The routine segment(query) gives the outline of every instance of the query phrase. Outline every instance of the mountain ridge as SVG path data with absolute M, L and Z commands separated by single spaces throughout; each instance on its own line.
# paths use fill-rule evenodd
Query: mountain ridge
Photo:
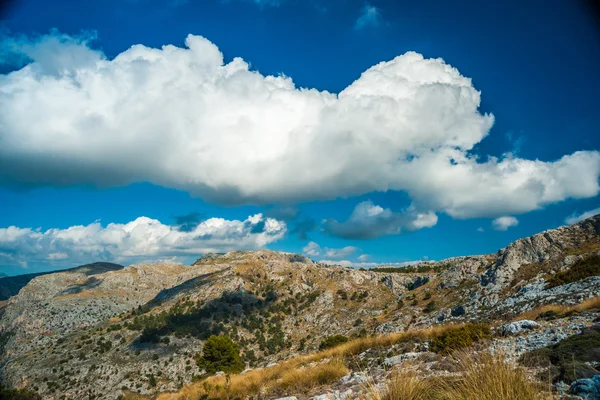
M 553 286 L 549 282 L 574 270 L 600 253 L 600 214 L 576 224 L 547 231 L 515 241 L 493 254 L 458 257 L 427 263 L 424 272 L 361 270 L 317 263 L 302 255 L 263 250 L 204 255 L 190 266 L 168 263 L 134 265 L 90 275 L 83 270 L 63 271 L 34 278 L 5 303 L 0 321 L 1 382 L 10 386 L 33 388 L 45 396 L 79 398 L 90 393 L 99 398 L 114 399 L 131 392 L 152 396 L 158 392 L 176 392 L 182 385 L 190 384 L 200 372 L 193 361 L 211 334 L 227 334 L 239 343 L 244 361 L 249 368 L 260 368 L 318 349 L 323 338 L 338 335 L 358 338 L 367 335 L 385 335 L 450 324 L 473 323 L 500 324 L 548 303 L 574 306 L 600 294 L 600 273 Z M 148 377 L 160 372 L 159 384 L 151 385 Z

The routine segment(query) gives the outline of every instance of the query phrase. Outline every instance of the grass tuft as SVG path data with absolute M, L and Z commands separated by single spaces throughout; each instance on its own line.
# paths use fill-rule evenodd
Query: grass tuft
M 369 400 L 515 400 L 540 400 L 548 396 L 542 387 L 529 379 L 524 369 L 506 362 L 502 354 L 492 355 L 488 353 L 476 354 L 461 353 L 455 360 L 459 368 L 458 376 L 421 379 L 416 375 L 406 372 L 395 373 L 382 390 L 371 383 L 367 391 Z

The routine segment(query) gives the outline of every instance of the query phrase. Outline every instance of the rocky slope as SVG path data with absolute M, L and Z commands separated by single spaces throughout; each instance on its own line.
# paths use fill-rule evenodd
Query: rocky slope
M 113 399 L 130 392 L 145 394 L 176 390 L 200 373 L 193 356 L 201 350 L 203 341 L 211 334 L 227 333 L 240 344 L 246 364 L 250 367 L 263 367 L 291 356 L 316 350 L 322 338 L 336 334 L 352 337 L 403 331 L 451 322 L 478 321 L 496 324 L 543 304 L 576 304 L 590 297 L 600 295 L 600 276 L 579 276 L 570 282 L 564 271 L 580 270 L 600 251 L 600 215 L 571 226 L 562 227 L 519 240 L 491 255 L 454 258 L 421 266 L 420 272 L 386 271 L 367 271 L 318 264 L 301 255 L 263 251 L 206 255 L 190 266 L 175 264 L 134 265 L 123 268 L 78 269 L 35 277 L 3 306 L 0 322 L 0 380 L 11 387 L 28 387 L 48 398 L 94 398 Z

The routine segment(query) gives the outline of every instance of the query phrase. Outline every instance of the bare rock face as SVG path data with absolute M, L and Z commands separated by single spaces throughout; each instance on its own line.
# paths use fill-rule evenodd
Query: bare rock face
M 497 293 L 507 288 L 515 278 L 516 274 L 523 268 L 531 264 L 558 263 L 566 257 L 568 251 L 578 250 L 589 244 L 598 244 L 598 238 L 600 234 L 600 214 L 573 225 L 561 227 L 534 235 L 530 237 L 517 240 L 498 252 L 496 262 L 486 272 L 482 278 L 482 283 L 486 286 L 489 293 Z

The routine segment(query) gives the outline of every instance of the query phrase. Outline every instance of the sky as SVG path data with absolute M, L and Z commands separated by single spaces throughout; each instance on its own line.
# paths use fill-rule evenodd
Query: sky
M 597 95 L 600 91 L 600 27 L 589 2 L 554 1 L 459 2 L 434 1 L 288 0 L 150 0 L 58 1 L 24 0 L 3 5 L 0 26 L 0 272 L 9 275 L 66 268 L 100 260 L 125 264 L 165 261 L 189 263 L 204 253 L 262 249 L 300 253 L 319 261 L 358 267 L 442 259 L 455 256 L 492 253 L 519 238 L 574 222 L 600 212 L 600 119 Z

